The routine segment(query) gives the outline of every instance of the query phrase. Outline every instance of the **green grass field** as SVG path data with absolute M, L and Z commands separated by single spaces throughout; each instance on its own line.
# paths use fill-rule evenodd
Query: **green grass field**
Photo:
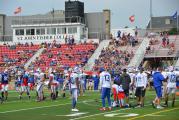
M 179 96 L 177 97 L 176 98 L 176 102 L 175 107 L 171 107 L 171 103 L 170 102 L 169 107 L 161 110 L 154 109 L 151 105 L 151 101 L 155 96 L 155 92 L 153 91 L 147 91 L 145 103 L 145 107 L 143 108 L 115 108 L 111 111 L 104 111 L 106 112 L 99 111 L 100 106 L 101 108 L 100 96 L 99 92 L 91 92 L 87 91 L 83 97 L 79 97 L 78 101 L 77 106 L 80 111 L 78 112 L 71 112 L 71 100 L 69 96 L 69 95 L 65 98 L 61 98 L 60 96 L 57 100 L 53 101 L 48 98 L 47 99 L 46 101 L 40 102 L 36 102 L 35 99 L 35 94 L 33 91 L 31 100 L 28 100 L 28 97 L 24 94 L 22 101 L 18 99 L 18 95 L 15 91 L 10 91 L 8 100 L 2 104 L 0 104 L 0 120 L 110 120 L 108 119 L 115 120 L 154 120 L 158 119 L 163 120 L 179 120 Z M 130 104 L 135 104 L 135 100 L 131 99 L 130 100 Z M 46 94 L 47 97 L 50 94 Z

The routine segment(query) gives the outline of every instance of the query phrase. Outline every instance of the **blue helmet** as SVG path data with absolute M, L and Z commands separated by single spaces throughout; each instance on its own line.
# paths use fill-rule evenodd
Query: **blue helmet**
M 100 68 L 100 72 L 102 72 L 106 70 L 104 68 Z

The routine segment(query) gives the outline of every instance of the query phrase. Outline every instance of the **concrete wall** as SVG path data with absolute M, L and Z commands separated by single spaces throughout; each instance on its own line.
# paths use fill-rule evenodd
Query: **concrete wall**
M 109 39 L 110 38 L 111 30 L 110 32 L 111 28 L 111 15 L 110 10 L 106 9 L 107 10 L 103 10 L 104 19 L 105 25 L 105 26 L 106 39 Z
M 4 26 L 5 28 L 4 21 L 5 15 L 0 15 L 0 35 L 3 35 L 4 33 Z
M 7 17 L 3 14 L 0 14 L 0 41 L 3 41 L 4 39 L 3 35 L 5 34 L 5 17 Z
M 86 24 L 88 28 L 88 35 L 89 39 L 97 38 L 101 39 L 105 39 L 105 21 L 103 12 L 98 12 L 94 13 L 86 13 L 85 16 Z

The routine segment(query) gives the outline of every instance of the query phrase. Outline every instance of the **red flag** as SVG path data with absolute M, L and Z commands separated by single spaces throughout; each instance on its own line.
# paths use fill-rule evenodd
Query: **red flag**
M 129 17 L 130 22 L 134 22 L 135 20 L 135 16 L 133 15 Z
M 15 9 L 14 14 L 17 14 L 21 12 L 22 11 L 21 7 L 19 7 Z

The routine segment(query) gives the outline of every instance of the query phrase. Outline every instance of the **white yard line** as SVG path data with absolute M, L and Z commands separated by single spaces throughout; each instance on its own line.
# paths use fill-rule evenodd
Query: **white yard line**
M 65 105 L 70 104 L 72 103 L 65 103 L 67 104 L 63 104 L 51 105 L 47 106 L 35 107 L 24 109 L 12 110 L 8 111 L 0 112 L 0 114 L 7 113 L 15 112 L 22 111 L 30 110 L 35 109 L 45 108 L 52 107 Z
M 55 105 L 43 106 L 39 107 L 35 107 L 23 109 L 13 110 L 8 111 L 0 112 L 0 114 L 7 113 L 15 112 L 22 111 L 30 110 L 37 109 L 45 108 L 58 106 L 62 106 L 66 105 L 71 104 L 71 102 L 69 103 L 59 104 Z M 89 100 L 88 102 L 95 101 L 93 100 Z M 81 102 L 77 102 L 79 103 L 83 103 L 83 101 L 79 101 Z

